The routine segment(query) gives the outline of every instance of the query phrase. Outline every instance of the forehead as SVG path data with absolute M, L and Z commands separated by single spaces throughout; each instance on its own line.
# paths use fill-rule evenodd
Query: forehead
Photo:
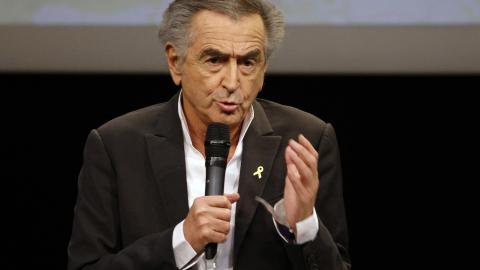
M 192 46 L 196 47 L 197 46 L 203 47 L 211 45 L 221 48 L 224 47 L 229 47 L 223 49 L 230 49 L 232 48 L 239 49 L 247 47 L 260 47 L 263 49 L 266 41 L 264 25 L 260 15 L 254 14 L 243 16 L 236 20 L 222 14 L 206 10 L 204 10 L 199 12 L 193 17 L 191 26 L 192 40 Z

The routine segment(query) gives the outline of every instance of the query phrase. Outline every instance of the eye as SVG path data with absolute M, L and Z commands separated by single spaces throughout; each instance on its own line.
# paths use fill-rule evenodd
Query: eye
M 208 69 L 211 71 L 219 71 L 222 67 L 225 61 L 223 58 L 214 56 L 210 56 L 212 57 L 207 58 L 204 63 L 207 69 Z
M 250 59 L 246 60 L 243 64 L 244 66 L 249 67 L 253 66 L 257 63 L 252 59 Z
M 215 65 L 220 63 L 221 62 L 219 57 L 212 57 L 207 59 L 207 63 Z
M 257 64 L 257 63 L 255 59 L 247 59 L 239 63 L 241 67 L 244 72 L 248 72 L 249 73 L 253 71 L 256 68 Z

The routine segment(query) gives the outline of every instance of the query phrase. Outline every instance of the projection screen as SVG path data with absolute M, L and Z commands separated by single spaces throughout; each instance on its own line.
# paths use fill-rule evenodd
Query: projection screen
M 287 25 L 286 39 L 281 48 L 269 61 L 269 71 L 276 73 L 480 73 L 480 0 L 299 0 L 293 1 L 279 0 L 274 2 L 284 11 Z M 0 71 L 59 72 L 167 72 L 163 56 L 163 50 L 156 36 L 156 30 L 163 13 L 170 1 L 154 0 L 0 0 Z

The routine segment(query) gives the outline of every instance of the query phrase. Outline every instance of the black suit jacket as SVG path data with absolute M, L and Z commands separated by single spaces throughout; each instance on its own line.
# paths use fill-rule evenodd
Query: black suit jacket
M 338 147 L 333 127 L 312 115 L 290 107 L 259 99 L 253 103 L 255 117 L 245 136 L 238 192 L 242 196 L 237 206 L 234 239 L 234 269 L 346 269 L 350 267 L 347 251 L 347 232 L 342 193 L 341 170 Z M 184 219 L 188 212 L 186 177 L 182 130 L 177 110 L 178 94 L 169 101 L 133 112 L 112 120 L 89 134 L 84 151 L 84 163 L 80 173 L 71 240 L 68 247 L 69 269 L 143 269 L 176 269 L 172 244 L 172 235 L 175 225 Z M 283 197 L 286 168 L 284 157 L 284 150 L 290 138 L 295 138 L 302 132 L 318 150 L 320 184 L 316 205 L 320 228 L 315 240 L 303 245 L 285 244 L 276 231 L 270 214 L 253 199 L 257 194 L 273 204 Z M 253 175 L 259 165 L 264 167 L 261 179 Z

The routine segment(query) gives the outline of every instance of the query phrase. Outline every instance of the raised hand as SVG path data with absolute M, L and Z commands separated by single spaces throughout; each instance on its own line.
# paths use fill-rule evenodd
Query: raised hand
M 285 152 L 285 157 L 287 169 L 287 175 L 285 181 L 284 200 L 285 211 L 290 228 L 296 231 L 296 223 L 305 219 L 312 215 L 317 193 L 319 186 L 319 180 L 317 167 L 318 161 L 318 153 L 308 140 L 303 135 L 299 135 L 298 142 L 294 140 L 290 140 Z

